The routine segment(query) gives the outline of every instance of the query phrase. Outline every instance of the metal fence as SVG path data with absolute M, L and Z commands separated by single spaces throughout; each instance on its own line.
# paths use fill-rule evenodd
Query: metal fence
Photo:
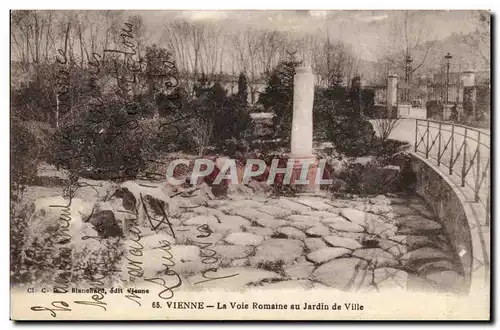
M 491 158 L 490 151 L 490 133 L 485 130 L 473 128 L 458 124 L 447 123 L 438 121 L 416 119 L 415 130 L 415 152 L 424 155 L 426 159 L 431 159 L 435 161 L 438 167 L 445 167 L 450 177 L 459 180 L 461 187 L 469 188 L 474 192 L 473 201 L 482 205 L 486 210 L 487 217 L 486 222 L 489 226 L 490 220 L 490 162 Z

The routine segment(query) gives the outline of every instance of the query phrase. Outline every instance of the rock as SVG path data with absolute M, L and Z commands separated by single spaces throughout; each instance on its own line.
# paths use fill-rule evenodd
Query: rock
M 234 232 L 249 228 L 251 226 L 251 222 L 239 216 L 234 216 L 224 215 L 220 216 L 212 215 L 210 216 L 197 216 L 184 221 L 184 225 L 194 225 L 198 226 L 205 225 L 209 228 L 214 232 L 226 233 L 227 232 Z
M 269 237 L 273 234 L 273 230 L 271 228 L 259 227 L 250 227 L 247 231 L 263 237 Z
M 391 223 L 385 222 L 379 218 L 375 216 L 373 216 L 368 220 L 364 227 L 365 227 L 366 231 L 371 234 L 387 236 L 393 236 L 397 231 L 397 227 Z
M 337 288 L 344 291 L 355 289 L 360 284 L 364 281 L 366 271 L 367 263 L 366 261 L 356 258 L 338 258 L 330 261 L 318 267 L 313 273 L 313 279 L 321 283 L 331 287 Z
M 302 239 L 306 238 L 306 234 L 300 230 L 296 228 L 287 226 L 288 227 L 281 227 L 276 230 L 277 233 L 281 233 L 285 235 L 290 238 L 303 240 Z
M 234 200 L 230 202 L 230 206 L 235 209 L 242 208 L 249 209 L 253 209 L 258 208 L 262 206 L 262 203 L 251 199 L 245 199 L 241 200 Z
M 361 225 L 365 225 L 367 221 L 371 218 L 371 216 L 365 212 L 358 210 L 350 208 L 344 208 L 346 209 L 342 209 L 340 214 L 347 219 L 352 222 Z
M 384 195 L 378 195 L 375 197 L 369 199 L 370 203 L 374 204 L 389 205 L 391 202 L 389 198 L 388 198 Z
M 215 264 L 223 267 L 229 266 L 233 260 L 245 260 L 249 255 L 253 253 L 254 248 L 252 246 L 240 245 L 218 245 L 211 247 L 207 247 L 216 252 L 215 258 L 219 259 L 220 264 Z
M 333 247 L 339 247 L 346 248 L 352 250 L 362 248 L 362 246 L 357 240 L 350 238 L 342 237 L 334 235 L 333 236 L 329 236 L 323 237 L 324 241 L 329 245 Z
M 398 266 L 399 263 L 392 254 L 383 250 L 379 248 L 367 248 L 365 249 L 360 249 L 353 251 L 352 255 L 356 257 L 364 260 L 368 262 L 378 268 L 381 267 L 391 267 Z
M 260 194 L 269 192 L 273 189 L 272 188 L 267 182 L 260 182 L 252 179 L 248 184 L 248 187 L 253 190 L 254 193 L 258 193 Z
M 396 214 L 397 217 L 412 215 L 418 215 L 418 211 L 406 205 L 397 205 L 391 204 L 392 212 Z
M 285 269 L 284 271 L 286 275 L 292 279 L 306 279 L 310 278 L 313 271 L 315 267 L 314 264 L 308 262 L 304 262 L 304 263 L 295 264 L 286 268 Z
M 306 238 L 304 241 L 308 250 L 312 252 L 313 251 L 327 247 L 327 245 L 323 240 L 322 238 Z
M 455 265 L 448 260 L 439 260 L 437 261 L 431 261 L 433 262 L 426 263 L 417 269 L 417 273 L 421 274 L 432 273 L 445 270 L 453 270 L 456 268 Z
M 418 211 L 422 215 L 427 218 L 431 219 L 435 218 L 435 216 L 433 212 L 429 209 L 429 207 L 422 203 L 412 203 L 408 206 Z
M 250 262 L 248 258 L 245 258 L 241 259 L 235 259 L 231 261 L 229 267 L 248 267 L 250 266 Z
M 169 244 L 171 245 L 175 243 L 175 239 L 172 236 L 165 233 L 154 233 L 153 235 L 145 236 L 140 238 L 138 243 L 139 243 L 143 246 L 144 250 L 149 250 L 161 247 Z M 124 240 L 125 248 L 133 247 L 137 247 L 137 236 L 131 234 L 128 240 Z
M 310 237 L 321 237 L 330 235 L 331 233 L 328 227 L 324 225 L 320 224 L 318 224 L 306 230 L 306 235 Z
M 208 231 L 204 227 L 196 226 L 179 226 L 174 229 L 176 243 L 181 244 L 190 245 L 194 241 L 201 241 L 205 243 L 215 244 L 221 240 L 224 234 Z M 166 234 L 171 234 L 168 230 Z
M 402 233 L 409 233 L 422 231 L 424 232 L 433 231 L 437 231 L 441 229 L 441 225 L 438 222 L 426 219 L 419 216 L 413 216 L 409 215 L 411 216 L 406 216 L 398 219 L 400 231 Z
M 261 212 L 256 209 L 250 208 L 233 208 L 232 205 L 230 206 L 232 210 L 230 212 L 235 215 L 238 215 L 246 219 L 251 220 L 274 220 L 274 217 L 268 214 Z
M 375 157 L 371 156 L 368 156 L 364 157 L 358 157 L 353 160 L 353 164 L 357 164 L 365 166 L 366 165 L 375 160 Z
M 106 238 L 111 237 L 123 237 L 124 233 L 123 229 L 124 227 L 123 223 L 117 220 L 114 215 L 113 211 L 109 210 L 101 210 L 103 211 L 98 211 L 92 214 L 88 221 L 93 227 L 100 237 Z
M 270 271 L 259 269 L 243 267 L 230 267 L 226 268 L 218 268 L 214 271 L 210 271 L 206 272 L 204 277 L 200 274 L 195 275 L 188 278 L 189 283 L 195 288 L 203 288 L 207 289 L 212 288 L 223 288 L 228 291 L 233 291 L 240 290 L 248 284 L 271 279 L 278 279 L 282 277 L 278 274 Z M 216 280 L 207 280 L 207 278 L 219 278 Z
M 328 216 L 330 217 L 323 217 L 320 221 L 325 224 L 336 223 L 340 222 L 341 223 L 346 223 L 350 224 L 353 223 L 341 216 L 333 215 Z
M 334 208 L 330 205 L 326 203 L 321 199 L 317 198 L 304 196 L 297 199 L 292 199 L 292 202 L 293 201 L 300 204 L 305 205 L 316 211 L 324 211 L 333 209 Z
M 73 198 L 78 198 L 90 202 L 95 202 L 98 200 L 104 200 L 107 196 L 111 195 L 114 189 L 116 189 L 116 185 L 108 181 L 99 181 L 88 179 L 79 178 L 77 183 L 80 187 L 75 191 Z
M 257 225 L 262 227 L 271 228 L 277 228 L 283 226 L 289 225 L 289 222 L 285 220 L 272 218 L 269 218 L 265 217 L 267 218 L 262 218 L 254 219 L 253 221 L 253 225 Z
M 411 251 L 401 256 L 401 259 L 405 261 L 419 261 L 427 259 L 449 259 L 449 256 L 443 252 L 439 250 L 429 247 L 425 247 L 415 250 Z
M 144 255 L 146 256 L 142 260 L 145 273 L 149 276 L 154 276 L 166 269 L 166 265 L 177 273 L 183 275 L 201 272 L 214 266 L 203 263 L 200 254 L 200 250 L 197 246 L 191 245 L 171 245 L 169 250 L 157 248 L 147 251 Z M 166 258 L 172 258 L 167 260 Z
M 338 222 L 334 223 L 329 223 L 328 225 L 332 230 L 344 232 L 353 232 L 357 233 L 364 232 L 364 228 L 361 226 L 357 224 L 349 222 Z
M 303 253 L 303 244 L 300 240 L 286 239 L 269 239 L 265 241 L 257 248 L 255 256 L 250 258 L 251 265 L 254 267 L 264 264 L 269 263 L 273 264 L 277 263 L 281 263 L 286 266 L 290 264 Z
M 246 232 L 238 232 L 236 233 L 232 233 L 227 236 L 224 240 L 230 244 L 237 245 L 251 245 L 256 246 L 262 243 L 263 239 L 263 237 L 258 235 Z
M 270 215 L 274 217 L 285 217 L 292 214 L 291 210 L 284 209 L 280 207 L 275 205 L 271 206 L 272 205 L 261 205 L 263 206 L 259 206 L 258 210 L 262 212 Z
M 268 205 L 276 205 L 284 209 L 290 210 L 290 211 L 298 213 L 304 213 L 312 210 L 310 207 L 297 203 L 285 197 L 281 197 L 278 199 L 274 199 L 269 201 Z
M 397 257 L 401 256 L 402 255 L 408 251 L 408 250 L 407 246 L 401 243 L 394 241 L 380 238 L 379 240 L 378 238 L 378 243 L 379 247 L 385 251 L 386 251 Z
M 431 281 L 439 287 L 440 289 L 448 291 L 449 290 L 456 292 L 461 292 L 465 290 L 464 285 L 464 277 L 456 272 L 454 271 L 442 271 L 433 273 L 426 275 L 426 279 Z
M 334 259 L 350 254 L 351 251 L 345 248 L 332 247 L 328 247 L 326 248 L 320 249 L 310 253 L 306 256 L 306 259 L 317 264 L 320 264 L 330 260 Z
M 317 218 L 321 221 L 324 222 L 324 220 L 329 218 L 338 216 L 338 214 L 340 211 L 341 210 L 332 207 L 330 211 L 329 212 L 325 211 L 312 211 L 304 213 L 304 215 L 311 216 Z
M 390 289 L 400 289 L 407 290 L 408 275 L 406 272 L 398 269 L 387 267 L 378 268 L 373 271 L 374 276 L 373 280 L 379 290 Z

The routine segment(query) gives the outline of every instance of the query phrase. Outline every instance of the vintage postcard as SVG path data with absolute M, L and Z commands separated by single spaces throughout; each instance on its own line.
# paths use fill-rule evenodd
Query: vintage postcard
M 14 10 L 10 12 L 10 139 L 10 248 L 11 320 L 490 320 L 490 156 L 491 80 L 490 11 L 424 11 L 256 10 L 252 11 L 92 10 Z

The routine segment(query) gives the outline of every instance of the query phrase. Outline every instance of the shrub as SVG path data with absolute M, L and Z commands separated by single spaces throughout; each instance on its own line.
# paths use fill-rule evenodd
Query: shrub
M 10 154 L 11 160 L 10 164 L 11 182 L 11 198 L 18 201 L 21 197 L 24 190 L 25 186 L 33 182 L 37 174 L 37 166 L 40 161 L 39 155 L 41 150 L 40 141 L 34 133 L 24 122 L 14 119 L 11 124 L 11 150 Z
M 375 140 L 375 132 L 370 122 L 359 116 L 355 116 L 353 117 L 347 117 L 342 120 L 333 120 L 329 123 L 329 127 L 326 133 L 327 139 L 335 145 L 337 151 L 350 157 L 354 157 L 368 155 L 373 147 L 373 143 Z
M 56 162 L 64 167 L 76 176 L 88 177 L 99 180 L 123 180 L 135 178 L 141 170 L 145 168 L 146 162 L 143 154 L 151 149 L 151 136 L 148 131 L 141 131 L 138 113 L 137 104 L 133 103 L 126 105 L 121 102 L 108 107 L 99 113 L 100 117 L 96 118 L 88 113 L 82 117 L 81 124 L 66 126 L 60 129 L 55 138 L 56 148 Z

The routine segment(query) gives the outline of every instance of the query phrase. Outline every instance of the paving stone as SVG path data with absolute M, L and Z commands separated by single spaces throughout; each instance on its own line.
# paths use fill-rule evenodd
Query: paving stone
M 374 276 L 373 280 L 379 290 L 382 291 L 386 289 L 390 290 L 395 289 L 400 289 L 407 290 L 408 275 L 405 271 L 393 268 L 387 267 L 382 268 L 378 268 L 373 271 Z
M 303 262 L 305 263 L 299 263 L 288 267 L 284 270 L 286 275 L 292 279 L 306 279 L 310 278 L 315 267 L 315 265 L 311 263 L 307 262 Z
M 274 217 L 285 217 L 292 214 L 292 211 L 288 209 L 284 209 L 276 205 L 261 205 L 256 209 L 262 212 L 270 215 Z
M 335 223 L 329 223 L 328 226 L 333 230 L 337 231 L 354 232 L 363 232 L 364 228 L 361 226 L 355 223 L 345 222 L 337 222 Z
M 215 258 L 219 259 L 220 263 L 215 265 L 223 267 L 230 265 L 231 261 L 237 259 L 241 260 L 247 257 L 254 252 L 254 247 L 250 246 L 242 245 L 217 245 L 207 248 L 215 251 Z M 212 255 L 212 252 L 208 251 L 205 255 Z
M 341 258 L 332 260 L 318 267 L 313 273 L 313 280 L 331 287 L 337 288 L 344 291 L 355 289 L 358 285 L 364 281 L 366 273 L 367 262 L 357 258 Z
M 256 246 L 260 244 L 261 244 L 264 239 L 263 237 L 252 233 L 244 232 L 235 232 L 237 233 L 232 233 L 227 236 L 224 240 L 229 243 L 235 245 L 251 245 Z
M 258 225 L 259 226 L 269 228 L 276 228 L 288 225 L 290 224 L 290 222 L 282 219 L 269 218 L 265 217 L 267 218 L 261 218 L 255 219 L 254 218 L 253 223 Z
M 388 236 L 392 236 L 396 233 L 398 229 L 394 224 L 388 223 L 375 216 L 368 219 L 364 227 L 366 231 L 371 234 Z
M 297 199 L 292 199 L 294 202 L 305 205 L 309 207 L 314 210 L 320 211 L 324 211 L 333 209 L 334 208 L 330 205 L 326 203 L 321 199 L 312 197 L 308 197 L 304 196 Z
M 393 212 L 399 217 L 411 215 L 418 215 L 419 212 L 416 210 L 406 205 L 395 204 L 391 204 L 392 212 Z
M 248 284 L 268 279 L 278 279 L 282 277 L 278 274 L 270 271 L 260 269 L 245 267 L 230 267 L 226 268 L 217 268 L 216 271 L 207 271 L 204 278 L 201 274 L 197 274 L 188 278 L 189 283 L 195 288 L 222 288 L 229 291 L 241 290 L 245 286 Z M 206 277 L 211 278 L 219 278 L 216 280 L 207 281 Z
M 353 223 L 343 217 L 338 215 L 330 215 L 329 217 L 325 217 L 321 218 L 321 222 L 326 224 L 335 223 Z
M 253 226 L 255 227 L 250 227 L 248 230 L 248 232 L 250 232 L 260 236 L 265 237 L 263 238 L 269 237 L 274 233 L 273 229 L 264 227 L 257 227 Z
M 408 251 L 408 247 L 404 244 L 394 241 L 380 238 L 379 240 L 378 238 L 378 243 L 381 249 L 388 252 L 397 257 L 398 257 L 404 254 Z
M 456 268 L 454 264 L 448 260 L 437 260 L 439 261 L 434 261 L 427 263 L 426 263 L 417 269 L 418 274 L 423 274 L 441 271 L 446 270 L 452 270 L 452 271 Z
M 308 250 L 312 252 L 313 251 L 323 248 L 326 248 L 327 246 L 327 245 L 322 238 L 306 238 L 304 241 Z
M 440 230 L 442 226 L 437 222 L 432 220 L 426 219 L 420 216 L 413 216 L 409 215 L 411 216 L 406 216 L 398 219 L 399 225 L 399 232 L 403 233 L 424 232 L 432 231 L 436 231 Z
M 364 249 L 360 249 L 353 251 L 352 255 L 356 257 L 367 261 L 372 264 L 376 267 L 391 267 L 398 266 L 399 263 L 392 254 L 383 250 L 379 248 L 368 248 Z
M 288 237 L 294 239 L 298 239 L 302 240 L 302 239 L 306 238 L 306 234 L 302 231 L 294 227 L 286 226 L 285 227 L 281 227 L 276 230 L 276 233 L 282 233 L 286 235 Z
M 258 247 L 254 256 L 250 258 L 251 265 L 256 268 L 259 264 L 274 263 L 281 263 L 284 265 L 290 264 L 303 253 L 303 244 L 300 240 L 286 239 L 269 239 L 265 241 Z
M 274 220 L 274 217 L 268 214 L 261 212 L 256 209 L 248 208 L 235 208 L 237 209 L 232 209 L 232 214 L 241 216 L 242 217 L 248 220 Z
M 428 247 L 424 247 L 408 252 L 402 256 L 401 255 L 401 260 L 410 261 L 421 261 L 427 259 L 449 259 L 449 256 L 445 253 L 441 251 L 434 248 Z
M 306 235 L 310 237 L 320 237 L 332 235 L 328 227 L 324 225 L 320 224 L 318 224 L 306 230 Z
M 184 225 L 194 225 L 198 226 L 207 225 L 212 231 L 217 232 L 225 233 L 226 232 L 233 232 L 242 230 L 244 228 L 249 228 L 251 225 L 250 221 L 247 220 L 242 217 L 238 216 L 223 215 L 218 217 L 214 216 L 197 216 L 184 221 Z
M 345 248 L 331 247 L 326 247 L 328 248 L 323 248 L 310 253 L 306 256 L 306 259 L 317 264 L 321 264 L 327 261 L 338 258 L 344 256 L 348 255 L 352 252 L 350 250 Z
M 341 247 L 353 250 L 357 249 L 362 248 L 362 245 L 356 240 L 351 238 L 343 237 L 335 235 L 331 235 L 333 236 L 329 236 L 323 237 L 324 241 L 329 245 L 335 247 Z
M 198 241 L 203 240 L 204 243 L 216 244 L 218 242 L 223 238 L 223 234 L 209 231 L 205 227 L 195 226 L 179 226 L 175 228 L 175 236 L 176 234 L 175 240 L 177 244 L 190 244 L 189 241 Z
M 278 199 L 271 200 L 267 203 L 270 205 L 274 204 L 284 209 L 291 210 L 292 212 L 299 213 L 304 213 L 312 210 L 311 208 L 302 204 L 297 203 L 285 197 L 281 197 Z
M 350 208 L 344 208 L 346 209 L 342 209 L 340 214 L 347 219 L 352 222 L 363 226 L 372 216 L 369 214 L 365 212 L 358 210 Z
M 464 277 L 458 273 L 454 271 L 439 271 L 441 272 L 432 273 L 424 276 L 429 280 L 436 284 L 439 288 L 447 291 L 450 290 L 457 292 L 460 292 L 464 290 Z
M 434 219 L 435 217 L 434 213 L 432 211 L 428 206 L 423 203 L 412 203 L 408 205 L 410 207 L 417 210 L 420 214 L 429 219 Z
M 314 217 L 320 219 L 322 222 L 323 220 L 323 219 L 331 217 L 338 216 L 340 209 L 337 209 L 332 207 L 330 211 L 311 211 L 303 213 L 303 215 L 306 215 Z

